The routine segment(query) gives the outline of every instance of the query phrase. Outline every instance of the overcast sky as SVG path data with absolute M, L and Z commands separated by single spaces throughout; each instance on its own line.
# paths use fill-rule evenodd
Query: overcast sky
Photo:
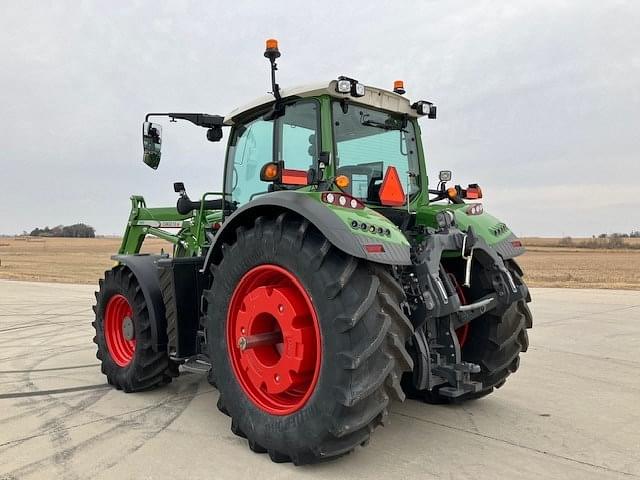
M 39 226 L 83 222 L 93 225 L 100 234 L 120 234 L 125 227 L 131 194 L 143 194 L 150 205 L 175 204 L 172 181 L 184 181 L 192 197 L 221 187 L 224 145 L 206 142 L 204 130 L 185 122 L 165 125 L 162 163 L 156 172 L 141 163 L 141 122 L 148 111 L 188 111 L 224 114 L 269 90 L 268 63 L 262 56 L 266 37 L 280 40 L 279 83 L 284 87 L 348 75 L 366 84 L 390 88 L 394 79 L 404 79 L 410 99 L 430 99 L 438 105 L 438 120 L 421 120 L 430 175 L 451 168 L 456 184 L 478 183 L 483 187 L 485 208 L 523 235 L 587 235 L 640 228 L 640 1 L 513 2 L 330 2 L 28 1 L 0 2 L 0 233 L 13 234 Z

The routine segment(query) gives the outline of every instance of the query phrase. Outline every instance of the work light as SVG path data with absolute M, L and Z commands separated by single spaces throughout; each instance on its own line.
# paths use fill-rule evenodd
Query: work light
M 363 84 L 359 83 L 355 83 L 352 92 L 352 96 L 359 97 L 364 96 L 365 94 L 365 88 Z
M 350 93 L 351 89 L 351 81 L 349 80 L 343 79 L 345 80 L 338 80 L 336 90 L 337 88 L 337 92 L 342 93 Z
M 421 100 L 421 101 L 416 102 L 410 107 L 416 110 L 419 115 L 427 115 L 431 119 L 436 118 L 437 107 L 431 102 Z
M 365 86 L 354 79 L 344 76 L 340 76 L 337 81 L 336 90 L 338 93 L 349 94 L 354 97 L 361 97 L 365 95 Z

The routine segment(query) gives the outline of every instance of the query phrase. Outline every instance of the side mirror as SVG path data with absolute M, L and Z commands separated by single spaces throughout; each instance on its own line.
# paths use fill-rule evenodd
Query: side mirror
M 143 122 L 143 149 L 144 153 L 143 158 L 144 163 L 153 169 L 157 169 L 161 159 L 162 125 L 148 122 Z
M 447 182 L 451 180 L 452 176 L 452 172 L 447 170 L 444 170 L 439 172 L 439 181 L 442 182 Z

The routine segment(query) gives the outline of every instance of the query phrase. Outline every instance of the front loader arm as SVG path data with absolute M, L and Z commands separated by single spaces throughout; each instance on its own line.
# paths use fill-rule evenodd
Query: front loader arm
M 145 238 L 149 235 L 162 239 L 174 245 L 174 252 L 179 248 L 183 255 L 190 256 L 199 252 L 206 242 L 204 230 L 205 226 L 222 220 L 222 211 L 206 210 L 203 206 L 198 210 L 184 214 L 179 213 L 176 207 L 160 207 L 148 208 L 143 196 L 131 196 L 131 210 L 118 254 L 135 254 L 139 253 Z M 203 200 L 212 195 L 220 195 L 215 192 L 208 192 L 203 195 Z M 168 232 L 164 229 L 178 229 L 175 234 Z
M 180 215 L 174 207 L 166 207 L 148 208 L 144 199 L 142 196 L 132 196 L 131 201 L 132 207 L 122 241 L 118 254 L 135 254 L 139 253 L 145 238 L 149 234 L 167 241 L 175 245 L 182 241 L 179 235 L 175 235 L 162 230 L 164 228 L 182 228 L 191 215 Z

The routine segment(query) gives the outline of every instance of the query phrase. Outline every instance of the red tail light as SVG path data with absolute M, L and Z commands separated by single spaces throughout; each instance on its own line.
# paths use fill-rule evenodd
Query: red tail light
M 481 199 L 483 195 L 482 196 L 482 191 L 479 185 L 477 184 L 469 184 L 467 189 L 466 192 L 465 198 L 470 199 Z
M 385 251 L 384 246 L 380 244 L 365 244 L 364 247 L 366 252 L 369 253 L 384 253 Z
M 288 185 L 308 185 L 308 176 L 307 172 L 303 170 L 287 169 L 282 169 L 282 183 Z

